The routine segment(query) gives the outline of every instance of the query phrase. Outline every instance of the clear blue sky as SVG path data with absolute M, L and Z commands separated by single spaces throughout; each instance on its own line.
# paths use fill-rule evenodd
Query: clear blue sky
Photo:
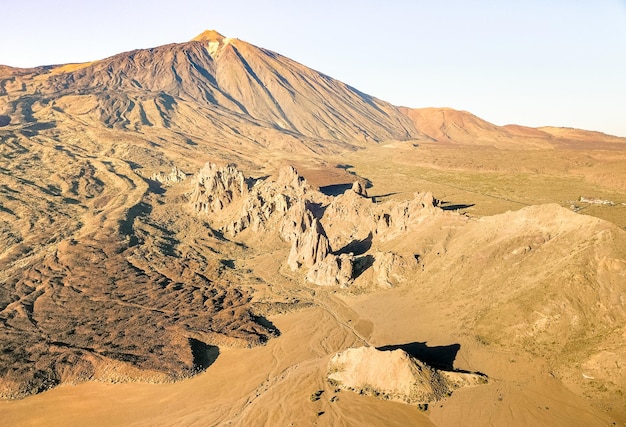
M 0 0 L 0 64 L 22 67 L 100 59 L 123 51 L 188 40 L 206 29 L 215 29 L 229 37 L 235 37 L 278 52 L 351 85 L 362 91 L 395 104 L 413 107 L 444 106 L 466 110 L 499 125 L 514 123 L 531 126 L 551 125 L 577 127 L 626 136 L 626 0 L 397 0 L 379 1 L 323 0 L 311 1 L 241 0 Z

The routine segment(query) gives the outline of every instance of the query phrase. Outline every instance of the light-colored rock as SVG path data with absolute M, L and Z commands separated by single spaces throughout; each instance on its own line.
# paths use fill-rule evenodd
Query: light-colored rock
M 338 255 L 330 254 L 320 262 L 313 265 L 307 274 L 306 279 L 310 282 L 322 286 L 337 286 L 344 288 L 350 285 L 354 278 L 354 256 L 351 254 L 342 254 Z
M 412 200 L 403 202 L 389 202 L 382 205 L 374 218 L 374 233 L 379 236 L 382 240 L 390 240 L 397 237 L 410 229 L 418 227 L 422 224 L 443 213 L 443 211 L 438 207 L 439 201 L 433 197 L 432 192 L 417 192 Z
M 240 209 L 238 218 L 226 226 L 224 230 L 233 235 L 249 228 L 256 232 L 267 230 L 270 220 L 274 217 L 282 218 L 286 215 L 294 200 L 286 195 L 281 193 L 277 193 L 261 186 L 255 186 L 244 200 Z
M 367 192 L 364 185 L 359 181 L 355 181 L 350 189 L 355 193 L 362 196 L 367 197 Z
M 308 209 L 305 201 L 299 201 L 298 203 L 294 203 L 283 220 L 280 227 L 280 237 L 287 242 L 292 242 L 312 226 L 314 217 L 310 209 Z
M 191 201 L 196 211 L 209 214 L 219 212 L 244 195 L 248 192 L 248 188 L 242 172 L 238 170 L 235 166 L 231 164 L 221 167 L 211 163 L 207 163 L 200 171 L 197 176 L 195 187 L 191 195 Z
M 292 166 L 286 166 L 280 169 L 278 177 L 276 180 L 276 185 L 279 190 L 294 190 L 300 194 L 304 194 L 310 191 L 311 188 L 304 178 L 298 174 L 297 170 Z
M 243 174 L 233 165 L 221 167 L 208 162 L 198 174 L 191 201 L 196 211 L 211 214 L 213 223 L 225 233 L 233 236 L 247 230 L 257 233 L 275 232 L 284 241 L 292 243 L 286 264 L 294 271 L 303 267 L 307 269 L 306 278 L 309 282 L 324 286 L 349 287 L 354 280 L 357 271 L 362 272 L 353 254 L 332 254 L 333 250 L 347 252 L 346 248 L 354 246 L 359 255 L 369 250 L 374 236 L 382 241 L 400 236 L 430 218 L 441 213 L 431 193 L 416 193 L 412 200 L 403 202 L 390 202 L 377 204 L 367 197 L 364 187 L 359 180 L 353 184 L 352 190 L 332 199 L 325 198 L 320 192 L 313 190 L 302 176 L 290 165 L 280 170 L 276 179 L 246 180 Z M 383 287 L 396 286 L 404 280 L 404 275 L 417 267 L 417 262 L 411 254 L 406 255 L 378 252 L 374 258 L 374 283 Z M 321 220 L 313 213 L 322 203 L 327 203 Z M 331 227 L 332 241 L 328 236 L 325 225 Z M 362 236 L 369 236 L 366 242 Z
M 322 225 L 314 215 L 311 209 L 312 202 L 305 197 L 312 190 L 305 179 L 299 175 L 293 167 L 289 166 L 281 169 L 276 180 L 259 180 L 249 189 L 243 174 L 232 165 L 221 168 L 208 162 L 198 175 L 195 189 L 191 196 L 191 201 L 196 211 L 206 213 L 219 213 L 227 207 L 239 202 L 239 208 L 235 207 L 229 212 L 228 219 L 221 228 L 228 234 L 235 235 L 249 229 L 255 232 L 267 232 L 274 229 L 284 241 L 291 242 L 291 249 L 287 261 L 292 270 L 296 270 L 302 266 L 309 268 L 322 262 L 331 251 L 327 236 Z
M 433 402 L 444 398 L 457 388 L 487 383 L 487 377 L 477 374 L 439 371 L 412 357 L 401 349 L 390 351 L 382 351 L 372 347 L 352 348 L 336 354 L 329 361 L 327 379 L 342 388 L 363 394 L 376 396 L 383 399 L 397 401 L 412 404 Z
M 287 241 L 292 242 L 296 236 L 301 234 L 311 227 L 313 215 L 310 211 L 306 197 L 311 190 L 310 186 L 302 176 L 291 166 L 286 166 L 280 170 L 277 180 L 258 180 L 243 199 L 240 209 L 235 215 L 235 220 L 225 226 L 225 231 L 233 235 L 237 234 L 249 228 L 255 232 L 268 231 L 277 227 L 282 238 Z
M 361 195 L 354 191 L 346 191 L 345 193 L 333 198 L 331 202 L 326 208 L 322 221 L 330 240 L 331 246 L 333 250 L 338 251 L 353 241 L 368 235 L 375 227 L 375 218 L 379 207 L 370 199 Z
M 196 177 L 196 185 L 190 197 L 191 202 L 197 212 L 209 214 L 218 214 L 229 208 L 228 215 L 213 217 L 214 224 L 224 232 L 231 235 L 235 235 L 249 229 L 255 232 L 264 232 L 277 227 L 283 235 L 283 223 L 295 218 L 305 219 L 303 211 L 307 209 L 303 198 L 312 189 L 292 166 L 282 167 L 276 180 L 246 180 L 242 172 L 233 165 L 220 167 L 208 162 Z M 309 228 L 311 221 L 302 224 L 300 233 Z M 293 241 L 293 229 L 289 236 L 283 238 L 288 241 Z M 288 212 L 295 207 L 293 214 Z
M 417 259 L 413 256 L 404 256 L 389 252 L 376 252 L 374 255 L 373 271 L 375 283 L 379 286 L 384 287 L 392 287 L 404 282 L 407 274 L 415 270 L 418 266 Z
M 174 166 L 169 174 L 165 174 L 165 173 L 161 171 L 153 174 L 150 178 L 151 180 L 156 181 L 164 185 L 168 185 L 181 182 L 187 178 L 187 174 L 178 168 L 179 167 Z
M 311 226 L 301 234 L 297 235 L 293 241 L 290 253 L 288 259 L 288 264 L 292 270 L 297 270 L 301 265 L 310 268 L 319 263 L 330 253 L 330 248 L 329 243 L 323 228 L 317 219 L 313 218 Z

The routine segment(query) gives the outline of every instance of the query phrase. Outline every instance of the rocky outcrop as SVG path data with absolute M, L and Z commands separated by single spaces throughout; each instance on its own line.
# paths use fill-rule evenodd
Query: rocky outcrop
M 311 227 L 313 216 L 310 210 L 310 202 L 308 198 L 311 188 L 303 177 L 291 166 L 286 166 L 280 170 L 276 180 L 257 180 L 244 198 L 238 211 L 234 213 L 235 220 L 227 224 L 224 229 L 228 233 L 234 235 L 248 229 L 256 232 L 278 230 L 284 240 L 291 242 L 298 236 L 303 233 Z M 294 224 L 290 230 L 289 224 Z
M 150 178 L 153 182 L 154 181 L 158 182 L 164 185 L 168 185 L 181 182 L 187 178 L 187 174 L 178 168 L 179 167 L 174 166 L 169 174 L 167 174 L 161 171 L 153 174 Z
M 302 266 L 311 268 L 320 263 L 325 259 L 330 252 L 330 248 L 327 237 L 322 226 L 316 218 L 313 218 L 311 225 L 303 232 L 295 236 L 293 241 L 287 263 L 293 271 Z
M 487 377 L 481 375 L 454 371 L 450 372 L 437 370 L 411 356 L 401 349 L 390 351 L 382 351 L 372 347 L 361 347 L 348 349 L 333 356 L 329 362 L 327 378 L 333 384 L 347 390 L 355 391 L 361 394 L 372 395 L 387 400 L 392 400 L 410 404 L 427 404 L 444 398 L 460 387 L 478 385 L 487 383 Z
M 294 191 L 298 194 L 303 195 L 312 191 L 311 187 L 309 185 L 303 177 L 299 175 L 296 169 L 292 166 L 286 166 L 280 169 L 278 177 L 275 184 L 278 190 L 288 190 Z
M 221 167 L 211 163 L 207 163 L 200 171 L 197 176 L 195 187 L 191 195 L 191 202 L 197 212 L 208 213 L 212 213 L 221 212 L 224 208 L 243 196 L 248 193 L 248 188 L 242 172 L 238 170 L 235 166 L 231 164 Z
M 396 286 L 405 281 L 406 274 L 415 270 L 418 266 L 418 262 L 415 256 L 404 256 L 389 252 L 376 252 L 374 255 L 373 271 L 374 281 L 378 286 L 388 288 Z
M 384 209 L 378 212 L 374 219 L 375 222 L 374 233 L 380 236 L 384 240 L 389 240 L 394 238 L 412 228 L 417 227 L 424 222 L 431 220 L 434 216 L 442 214 L 442 210 L 438 207 L 439 201 L 433 197 L 432 192 L 427 192 L 421 193 L 419 192 L 414 194 L 413 200 L 401 202 L 390 202 L 384 205 Z
M 278 218 L 278 221 L 285 216 L 294 202 L 293 198 L 281 193 L 277 193 L 270 188 L 266 188 L 262 186 L 254 186 L 248 195 L 243 201 L 240 209 L 236 214 L 236 219 L 225 226 L 224 231 L 231 235 L 235 235 L 247 229 L 257 232 L 268 230 L 269 224 L 273 218 Z
M 361 196 L 367 197 L 367 192 L 365 186 L 359 181 L 355 181 L 351 187 L 351 191 Z
M 405 274 L 417 268 L 418 264 L 413 254 L 404 255 L 388 252 L 376 252 L 375 256 L 365 254 L 371 249 L 374 238 L 383 241 L 398 237 L 441 212 L 437 207 L 438 201 L 429 193 L 416 193 L 411 201 L 376 203 L 368 197 L 363 184 L 359 180 L 352 185 L 352 190 L 334 198 L 330 198 L 312 189 L 303 177 L 291 166 L 282 168 L 276 179 L 248 179 L 233 165 L 221 167 L 208 163 L 197 175 L 195 187 L 190 198 L 196 212 L 211 214 L 211 222 L 225 234 L 234 236 L 247 230 L 256 233 L 272 233 L 292 245 L 286 261 L 292 272 L 304 267 L 307 281 L 323 286 L 349 287 L 363 270 L 373 265 L 373 284 L 383 287 L 396 286 L 404 281 Z
M 255 232 L 265 232 L 273 229 L 284 230 L 282 222 L 290 222 L 294 218 L 303 219 L 303 211 L 307 209 L 305 197 L 311 192 L 311 188 L 292 166 L 288 166 L 281 169 L 276 180 L 262 179 L 247 179 L 233 164 L 221 167 L 208 162 L 197 175 L 195 188 L 189 198 L 194 208 L 198 213 L 213 214 L 227 213 L 227 215 L 213 215 L 212 222 L 228 235 L 235 235 L 249 229 Z M 311 221 L 300 224 L 301 233 L 310 227 Z M 284 240 L 293 241 L 293 237 L 288 236 Z
M 305 232 L 312 227 L 314 216 L 306 201 L 300 201 L 299 203 L 295 203 L 289 210 L 287 214 L 281 223 L 279 232 L 282 239 L 288 242 L 292 242 Z
M 354 241 L 368 235 L 373 229 L 375 224 L 374 220 L 378 208 L 372 199 L 363 196 L 354 191 L 346 191 L 345 193 L 333 198 L 324 211 L 322 222 L 329 236 L 331 246 L 335 251 L 339 251 Z
M 355 259 L 352 254 L 343 254 L 337 255 L 329 254 L 320 262 L 312 266 L 307 274 L 306 279 L 310 282 L 322 286 L 337 286 L 343 288 L 347 287 L 353 282 L 355 275 L 354 267 Z
M 322 222 L 329 236 L 331 247 L 337 251 L 354 241 L 371 233 L 378 239 L 382 241 L 392 240 L 398 237 L 443 213 L 438 206 L 439 202 L 430 192 L 415 193 L 413 199 L 406 201 L 390 201 L 382 203 L 375 203 L 373 199 L 358 192 L 359 187 L 355 182 L 356 191 L 347 191 L 343 194 L 334 198 L 325 211 Z

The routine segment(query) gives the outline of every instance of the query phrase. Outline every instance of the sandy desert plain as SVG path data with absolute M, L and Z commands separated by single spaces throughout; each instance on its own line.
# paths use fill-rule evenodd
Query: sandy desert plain
M 626 139 L 578 129 L 495 126 L 467 112 L 438 108 L 410 109 L 393 106 L 268 50 L 208 30 L 193 41 L 124 53 L 92 63 L 21 69 L 0 66 L 0 395 L 0 418 L 5 426 L 151 425 L 524 426 L 626 426 Z

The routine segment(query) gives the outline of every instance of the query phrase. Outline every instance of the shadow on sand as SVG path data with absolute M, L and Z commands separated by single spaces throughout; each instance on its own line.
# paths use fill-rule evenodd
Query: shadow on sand
M 319 191 L 325 195 L 330 196 L 338 196 L 343 194 L 347 191 L 351 189 L 353 184 L 348 182 L 347 184 L 338 184 L 330 185 L 319 187 Z
M 454 211 L 464 209 L 466 209 L 474 206 L 474 204 L 448 204 L 448 202 L 440 202 L 440 203 L 439 207 L 443 210 L 448 211 Z

